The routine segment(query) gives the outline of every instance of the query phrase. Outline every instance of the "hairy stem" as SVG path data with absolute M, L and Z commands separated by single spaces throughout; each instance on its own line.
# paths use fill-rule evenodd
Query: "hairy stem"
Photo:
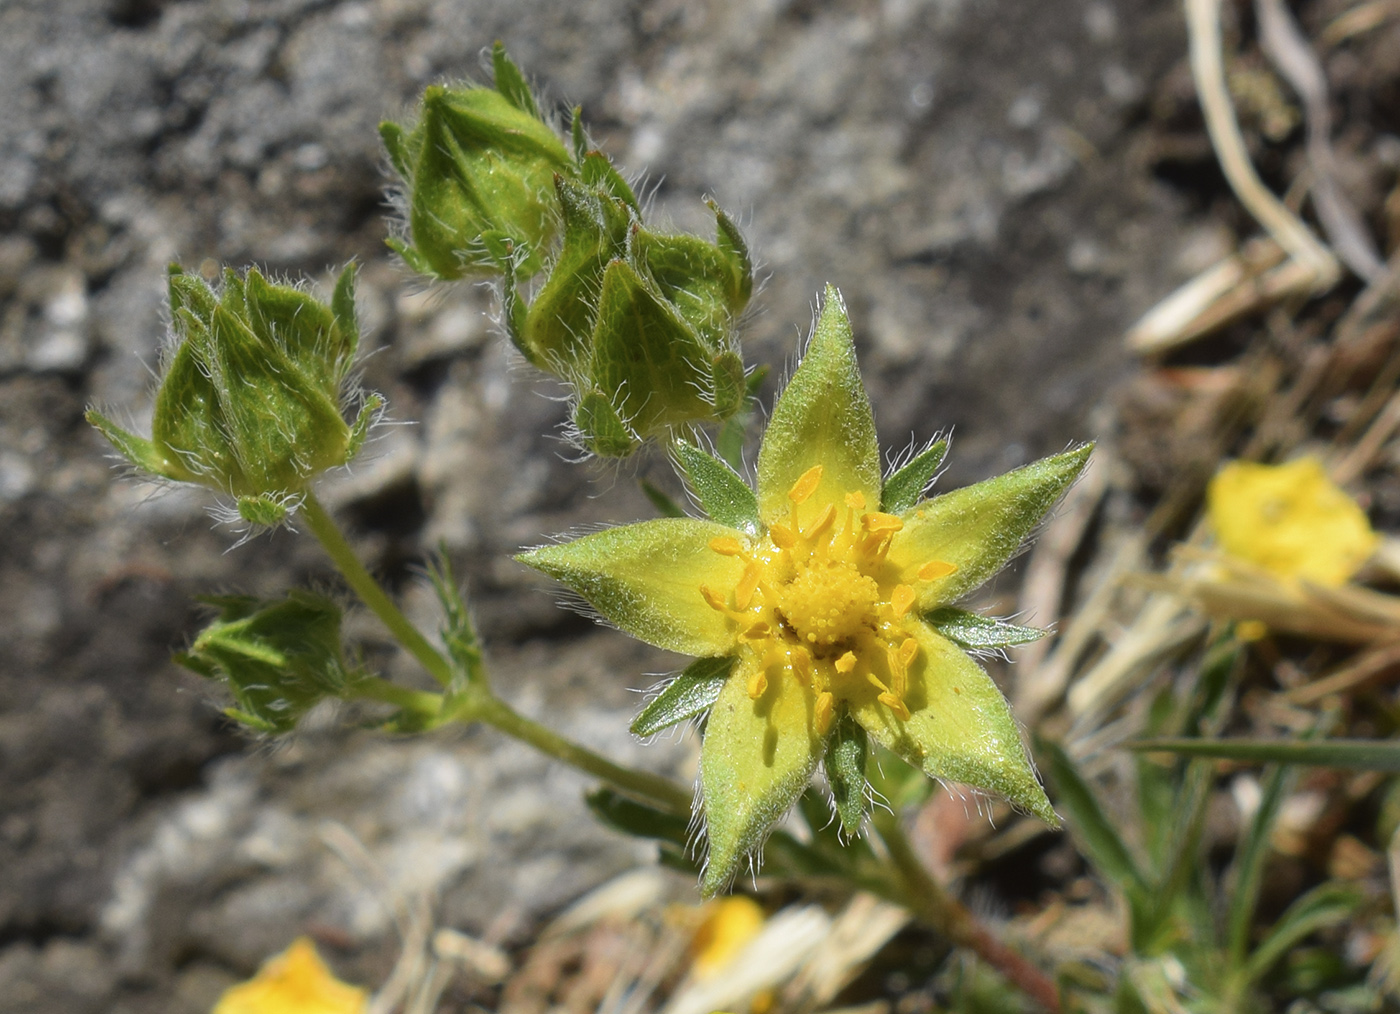
M 364 604 L 381 620 L 401 646 L 410 652 L 441 685 L 448 686 L 453 682 L 453 671 L 449 662 L 436 650 L 393 602 L 361 563 L 338 527 L 312 492 L 308 490 L 299 513 L 328 554 L 339 571 Z
M 888 849 L 891 861 L 898 872 L 903 890 L 891 899 L 907 907 L 920 919 L 942 934 L 953 944 L 969 949 L 985 962 L 998 970 L 1006 979 L 1052 1014 L 1060 1014 L 1061 1007 L 1058 989 L 1050 977 L 1023 956 L 1009 947 L 977 920 L 967 908 L 945 891 L 921 862 L 904 832 L 899 815 L 877 810 L 871 818 L 876 830 Z
M 619 765 L 518 713 L 502 700 L 492 695 L 483 697 L 466 714 L 490 724 L 501 731 L 531 745 L 540 751 L 575 768 L 598 777 L 624 792 L 678 815 L 689 815 L 692 795 L 690 790 L 669 778 Z
M 430 692 L 418 691 L 403 687 L 376 676 L 366 676 L 356 681 L 351 688 L 353 695 L 358 698 L 379 701 L 391 704 L 404 710 L 430 718 L 437 716 L 441 710 L 442 695 Z

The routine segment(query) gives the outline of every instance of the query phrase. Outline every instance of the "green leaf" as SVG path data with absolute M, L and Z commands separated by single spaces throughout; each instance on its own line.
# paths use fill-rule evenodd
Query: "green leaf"
M 685 510 L 663 490 L 649 480 L 642 479 L 638 482 L 644 494 L 663 517 L 680 518 L 687 516 Z
M 965 596 L 1001 570 L 1083 469 L 1093 445 L 1085 445 L 1074 450 L 1046 458 L 1003 475 L 931 499 L 903 515 L 904 527 L 892 540 L 888 561 L 900 571 L 902 581 L 916 587 L 919 609 L 927 612 Z M 955 566 L 954 572 L 929 580 L 919 580 L 919 569 L 935 560 Z
M 735 663 L 734 655 L 717 658 L 701 658 L 693 662 L 664 688 L 643 710 L 632 724 L 630 732 L 645 737 L 702 714 L 715 704 Z
M 1048 631 L 1026 626 L 1017 625 L 952 607 L 942 607 L 926 615 L 924 620 L 942 635 L 965 649 L 976 651 L 981 650 L 994 650 L 1031 643 L 1047 635 Z
M 863 728 L 845 712 L 835 724 L 829 737 L 824 762 L 824 766 L 838 818 L 845 833 L 852 836 L 859 834 L 867 809 L 867 797 L 866 764 L 869 754 L 868 738 Z
M 1056 791 L 1057 801 L 1066 813 L 1069 829 L 1081 843 L 1089 861 L 1103 877 L 1127 895 L 1140 897 L 1149 893 L 1148 885 L 1126 845 L 1102 809 L 1094 791 L 1079 773 L 1076 764 L 1058 744 L 1045 743 L 1042 750 L 1049 758 L 1049 777 Z
M 455 577 L 444 545 L 428 563 L 427 574 L 436 594 L 443 613 L 443 621 L 439 629 L 439 636 L 453 665 L 454 674 L 461 683 L 477 682 L 484 679 L 482 650 L 462 589 Z
M 758 464 L 758 498 L 761 520 L 768 525 L 786 518 L 792 505 L 787 495 L 799 478 L 814 466 L 822 466 L 822 478 L 814 493 L 796 509 L 799 526 L 810 522 L 829 504 L 841 505 L 847 493 L 860 492 L 871 506 L 880 502 L 881 480 L 879 450 L 870 406 L 859 373 L 849 320 L 837 289 L 828 285 L 824 306 L 802 361 L 775 406 L 760 449 Z
M 520 110 L 536 118 L 540 116 L 538 108 L 527 82 L 517 66 L 508 56 L 502 43 L 498 40 L 493 44 L 492 57 L 495 86 L 498 92 Z
M 1166 752 L 1192 756 L 1260 763 L 1299 764 L 1334 768 L 1368 770 L 1392 773 L 1400 772 L 1400 741 L 1349 740 L 1337 739 L 1316 741 L 1225 739 L 1149 739 L 1124 744 L 1129 749 L 1140 752 Z
M 808 688 L 786 673 L 769 680 L 765 692 L 755 701 L 748 696 L 749 667 L 763 664 L 749 654 L 734 675 L 726 681 L 709 719 L 701 751 L 701 782 L 709 851 L 700 889 L 707 898 L 723 890 L 737 873 L 744 858 L 758 849 L 772 827 L 804 791 L 820 759 L 822 743 L 813 726 L 813 696 Z
M 902 466 L 885 481 L 882 494 L 881 510 L 888 513 L 901 514 L 917 505 L 943 462 L 948 448 L 948 439 L 937 439 Z
M 1260 804 L 1241 837 L 1233 864 L 1234 882 L 1231 892 L 1226 921 L 1226 947 L 1229 961 L 1237 967 L 1244 962 L 1254 921 L 1266 861 L 1272 849 L 1272 833 L 1284 799 L 1291 792 L 1296 779 L 1290 766 L 1279 766 L 1272 769 L 1264 781 Z
M 356 355 L 359 338 L 359 327 L 355 301 L 355 285 L 357 274 L 357 264 L 352 260 L 344 268 L 338 277 L 332 296 L 331 309 L 340 333 L 341 341 L 345 343 L 341 352 L 346 368 Z
M 673 446 L 679 464 L 690 486 L 708 516 L 716 522 L 757 536 L 760 528 L 757 499 L 752 489 L 729 465 L 686 441 L 678 440 Z
M 651 644 L 686 655 L 709 657 L 732 653 L 737 640 L 729 620 L 706 602 L 699 589 L 706 584 L 718 594 L 725 594 L 737 584 L 745 564 L 737 557 L 718 554 L 709 545 L 714 538 L 734 538 L 734 529 L 701 520 L 666 518 L 609 529 L 565 543 L 546 546 L 518 555 L 516 559 L 555 578 L 581 595 L 606 621 Z
M 1269 933 L 1250 956 L 1244 971 L 1245 982 L 1252 983 L 1259 981 L 1275 963 L 1312 932 L 1347 920 L 1364 900 L 1360 891 L 1353 885 L 1332 882 L 1320 884 L 1295 900 L 1278 919 Z
M 998 688 L 980 666 L 962 650 L 923 624 L 910 624 L 921 649 L 909 671 L 909 689 L 903 698 L 911 717 L 903 722 L 873 694 L 851 704 L 852 714 L 875 741 L 933 777 L 959 782 L 1000 796 L 1055 827 L 1060 823 L 1034 774 L 1024 748 L 1018 726 Z
M 609 788 L 601 788 L 587 794 L 586 799 L 589 808 L 602 823 L 631 836 L 670 842 L 685 847 L 688 835 L 688 821 L 685 817 L 659 810 L 625 796 Z

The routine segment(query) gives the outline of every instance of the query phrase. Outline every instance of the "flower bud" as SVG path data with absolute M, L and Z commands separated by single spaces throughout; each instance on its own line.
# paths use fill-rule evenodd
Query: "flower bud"
M 734 340 L 734 324 L 752 293 L 752 274 L 747 249 L 732 222 L 712 203 L 717 222 L 717 242 L 653 231 L 642 225 L 632 192 L 601 155 L 592 152 L 584 158 L 583 182 L 555 179 L 565 229 L 561 250 L 534 302 L 526 309 L 509 280 L 505 288 L 505 319 L 513 339 L 532 363 L 574 385 L 576 394 L 573 422 L 582 445 L 601 456 L 626 456 L 648 438 L 685 424 L 724 420 L 741 407 L 746 393 L 745 371 Z
M 392 165 L 401 178 L 408 236 L 388 241 L 413 270 L 444 280 L 501 274 L 501 249 L 507 250 L 512 272 L 524 278 L 540 271 L 557 229 L 558 216 L 553 183 L 556 174 L 576 175 L 577 167 L 567 148 L 542 117 L 523 77 L 498 42 L 493 51 L 495 88 L 430 87 L 425 91 L 416 123 L 408 128 L 386 120 L 379 128 Z
M 353 459 L 383 401 L 375 394 L 363 399 L 353 425 L 341 413 L 353 396 L 346 385 L 359 338 L 354 306 L 354 265 L 342 271 L 329 307 L 297 288 L 270 283 L 254 268 L 243 277 L 226 270 L 220 292 L 174 265 L 170 270 L 169 293 L 173 329 L 179 340 L 169 358 L 156 398 L 151 440 L 123 430 L 94 409 L 86 417 L 139 469 L 175 481 L 196 483 L 235 497 L 240 516 L 256 525 L 281 522 L 315 475 Z
M 341 645 L 341 609 L 329 598 L 302 590 L 292 590 L 282 601 L 264 602 L 249 596 L 216 597 L 206 600 L 220 608 L 220 616 L 198 636 L 188 652 L 176 657 L 179 663 L 205 677 L 227 684 L 237 705 L 226 710 L 227 716 L 265 733 L 289 733 L 301 717 L 324 697 L 343 697 L 360 675 L 346 665 Z

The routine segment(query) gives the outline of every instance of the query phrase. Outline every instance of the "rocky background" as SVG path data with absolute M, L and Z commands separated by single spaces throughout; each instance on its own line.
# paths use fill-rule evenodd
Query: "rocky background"
M 550 591 L 508 554 L 572 525 L 649 516 L 637 477 L 678 489 L 660 459 L 609 467 L 574 464 L 556 434 L 564 410 L 491 329 L 491 293 L 470 286 L 425 290 L 387 255 L 383 163 L 375 128 L 437 79 L 484 75 L 483 51 L 498 37 L 552 101 L 581 104 L 598 144 L 645 181 L 658 218 L 706 230 L 705 194 L 740 216 L 767 278 L 743 339 L 747 360 L 784 371 L 826 280 L 845 292 L 883 440 L 892 451 L 950 426 L 957 434 L 946 484 L 969 482 L 1094 435 L 1103 394 L 1129 367 L 1119 341 L 1126 324 L 1233 242 L 1214 203 L 1224 192 L 1194 111 L 1180 13 L 1170 0 L 657 0 L 7 0 L 0 12 L 0 1007 L 17 1012 L 197 1012 L 297 933 L 310 932 L 350 979 L 381 982 L 397 952 L 389 900 L 430 893 L 440 922 L 510 944 L 528 939 L 544 915 L 651 853 L 594 825 L 580 800 L 587 782 L 488 732 L 396 739 L 356 728 L 356 715 L 319 713 L 289 742 L 255 742 L 229 728 L 211 691 L 168 661 L 201 620 L 196 594 L 234 590 L 272 595 L 293 583 L 335 586 L 316 545 L 283 530 L 241 546 L 209 520 L 207 498 L 124 480 L 80 414 L 94 402 L 139 425 L 147 416 L 164 329 L 163 269 L 172 258 L 211 274 L 223 263 L 324 280 L 351 256 L 360 259 L 366 385 L 387 394 L 392 416 L 363 462 L 325 490 L 366 556 L 431 627 L 434 607 L 413 569 L 441 542 L 467 581 L 498 685 L 526 711 L 621 759 L 688 773 L 694 743 L 635 744 L 624 731 L 642 688 L 678 662 L 558 609 Z M 367 656 L 408 682 L 420 678 L 367 616 L 350 623 Z M 346 840 L 337 823 L 363 845 L 378 873 L 354 872 L 327 843 Z

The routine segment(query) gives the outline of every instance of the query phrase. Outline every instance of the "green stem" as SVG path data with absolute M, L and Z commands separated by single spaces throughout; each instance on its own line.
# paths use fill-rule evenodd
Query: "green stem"
M 692 794 L 689 789 L 666 777 L 621 766 L 520 714 L 503 701 L 487 692 L 463 716 L 482 720 L 509 735 L 531 745 L 543 753 L 603 780 L 621 790 L 675 814 L 684 816 L 690 813 Z
M 910 909 L 917 917 L 942 934 L 954 945 L 967 948 L 1004 975 L 1006 979 L 1052 1014 L 1060 1014 L 1062 1009 L 1057 987 L 1050 977 L 1020 954 L 1009 947 L 978 921 L 968 909 L 945 891 L 924 866 L 907 837 L 898 814 L 878 810 L 871 816 L 874 827 L 885 844 L 900 881 L 887 897 Z
M 404 710 L 430 718 L 437 716 L 441 712 L 442 695 L 430 692 L 418 691 L 403 687 L 376 676 L 366 676 L 356 681 L 350 689 L 354 697 L 379 701 L 391 704 Z
M 479 719 L 563 762 L 606 781 L 621 790 L 681 816 L 690 813 L 691 791 L 668 778 L 624 767 L 519 714 L 493 694 L 484 680 L 472 683 L 462 699 L 455 704 L 453 718 L 466 724 Z M 365 569 L 335 523 L 310 490 L 301 508 L 302 517 L 357 595 L 376 614 L 394 636 L 443 686 L 451 686 L 454 674 L 450 662 L 426 640 Z M 440 714 L 441 696 L 408 690 L 376 677 L 359 685 L 360 694 L 431 715 Z
M 415 657 L 440 684 L 448 687 L 453 681 L 452 666 L 427 640 L 392 601 L 361 563 L 340 530 L 312 492 L 307 490 L 300 514 L 346 580 L 362 601 L 384 624 L 399 643 Z

